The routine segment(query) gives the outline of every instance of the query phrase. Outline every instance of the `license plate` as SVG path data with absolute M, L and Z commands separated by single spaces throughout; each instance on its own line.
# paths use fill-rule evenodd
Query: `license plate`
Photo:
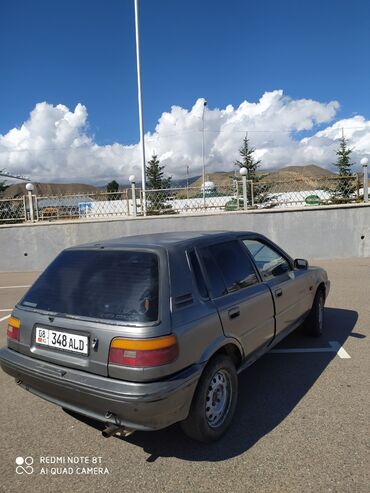
M 36 330 L 36 344 L 63 350 L 88 355 L 88 337 L 54 330 L 37 327 Z

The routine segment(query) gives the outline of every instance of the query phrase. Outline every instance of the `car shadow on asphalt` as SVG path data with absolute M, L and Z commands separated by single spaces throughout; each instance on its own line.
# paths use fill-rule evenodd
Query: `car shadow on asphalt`
M 285 419 L 311 388 L 332 360 L 337 357 L 336 352 L 296 353 L 267 354 L 239 375 L 239 394 L 237 410 L 232 424 L 228 431 L 218 442 L 211 444 L 201 444 L 188 439 L 182 432 L 178 424 L 163 430 L 152 432 L 137 432 L 126 438 L 114 438 L 122 441 L 122 445 L 127 441 L 144 449 L 149 455 L 146 462 L 153 462 L 160 457 L 174 457 L 191 461 L 221 461 L 240 455 L 249 449 L 262 438 L 269 433 Z M 325 333 L 319 338 L 311 338 L 304 335 L 302 329 L 298 329 L 275 348 L 301 348 L 330 347 L 329 341 L 337 341 L 342 346 L 354 328 L 358 315 L 356 311 L 334 308 L 325 308 Z M 102 429 L 102 424 L 80 417 L 80 420 L 100 430 Z M 304 419 L 310 419 L 309 413 Z

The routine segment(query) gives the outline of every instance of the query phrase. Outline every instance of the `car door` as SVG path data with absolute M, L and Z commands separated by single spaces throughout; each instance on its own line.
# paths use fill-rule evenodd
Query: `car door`
M 245 248 L 238 239 L 214 244 L 198 249 L 198 254 L 202 264 L 212 298 L 217 308 L 222 323 L 224 334 L 239 340 L 242 345 L 246 355 L 269 343 L 274 335 L 274 305 L 269 287 L 260 281 L 257 271 Z
M 275 304 L 276 320 L 276 335 L 291 326 L 309 310 L 312 303 L 312 294 L 310 291 L 311 285 L 307 271 L 294 270 L 292 263 L 289 258 L 285 256 L 281 250 L 276 248 L 272 245 L 260 239 L 243 239 L 243 242 L 251 254 L 259 271 L 263 281 L 271 290 Z

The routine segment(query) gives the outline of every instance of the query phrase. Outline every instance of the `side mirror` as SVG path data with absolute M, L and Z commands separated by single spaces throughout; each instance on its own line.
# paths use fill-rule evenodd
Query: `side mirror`
M 296 269 L 303 270 L 307 270 L 308 268 L 308 261 L 304 259 L 295 259 L 294 262 L 294 268 Z

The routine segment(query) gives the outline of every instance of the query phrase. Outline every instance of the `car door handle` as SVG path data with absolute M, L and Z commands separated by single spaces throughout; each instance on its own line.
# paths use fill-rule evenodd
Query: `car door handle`
M 281 297 L 283 293 L 281 288 L 279 288 L 275 290 L 275 293 L 276 297 Z
M 239 307 L 235 307 L 237 308 L 230 309 L 228 312 L 228 315 L 230 319 L 232 319 L 236 318 L 240 316 L 240 311 Z

